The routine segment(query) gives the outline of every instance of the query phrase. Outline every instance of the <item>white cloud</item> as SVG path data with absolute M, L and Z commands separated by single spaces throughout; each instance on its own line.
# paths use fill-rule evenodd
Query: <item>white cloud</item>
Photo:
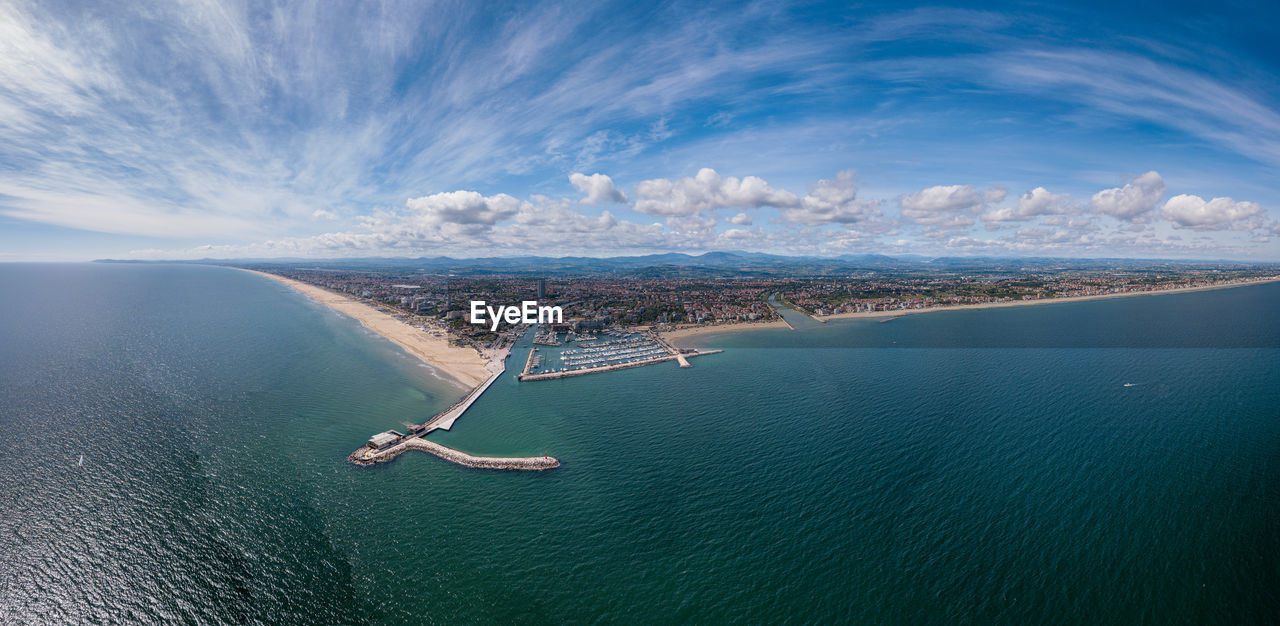
M 780 207 L 794 206 L 798 201 L 795 195 L 785 190 L 774 189 L 764 180 L 754 176 L 748 176 L 742 179 L 734 177 L 721 177 L 714 169 L 702 168 L 695 177 L 674 180 L 666 179 L 643 180 L 636 188 L 637 201 L 634 208 L 641 213 L 664 217 L 691 216 L 705 210 L 735 207 L 739 208 Z
M 520 208 L 520 202 L 515 198 L 506 194 L 499 194 L 487 197 L 473 191 L 455 191 L 408 199 L 405 204 L 428 225 L 452 224 L 465 225 L 491 225 L 514 216 Z
M 979 190 L 966 185 L 933 187 L 900 199 L 904 217 L 921 226 L 913 237 L 890 243 L 881 239 L 901 234 L 890 228 L 898 221 L 882 219 L 876 202 L 858 199 L 852 174 L 846 171 L 812 186 L 808 194 L 779 209 L 783 218 L 763 228 L 753 226 L 753 216 L 742 211 L 724 220 L 733 227 L 718 233 L 721 216 L 703 207 L 717 208 L 723 203 L 786 197 L 787 191 L 768 187 L 761 179 L 728 180 L 704 174 L 702 181 L 692 187 L 705 196 L 699 200 L 683 199 L 699 208 L 688 215 L 670 215 L 658 223 L 639 224 L 605 211 L 594 213 L 569 199 L 532 195 L 527 201 L 502 193 L 487 196 L 475 191 L 462 190 L 411 198 L 398 210 L 383 210 L 358 218 L 354 229 L 305 237 L 276 238 L 249 245 L 202 246 L 186 250 L 141 250 L 132 256 L 148 258 L 177 258 L 411 256 L 429 254 L 472 256 L 515 254 L 635 254 L 659 251 L 755 250 L 791 254 L 833 254 L 850 251 L 917 252 L 921 250 L 1021 254 L 1110 254 L 1119 253 L 1188 256 L 1242 248 L 1222 238 L 1184 243 L 1157 233 L 1154 224 L 1133 222 L 1103 224 L 1095 215 L 1048 214 L 1036 224 L 990 221 L 1003 236 L 977 239 L 969 229 L 984 206 L 1004 196 L 1004 189 Z M 1161 212 L 1181 228 L 1250 230 L 1255 237 L 1247 245 L 1258 246 L 1263 228 L 1277 228 L 1258 204 L 1221 198 L 1208 202 L 1194 196 L 1177 196 Z M 1063 196 L 1037 188 L 1023 195 L 1016 210 L 1027 213 L 1076 210 L 1066 206 Z M 210 232 L 234 230 L 237 226 L 209 223 Z M 331 212 L 316 208 L 313 218 L 328 218 Z M 142 220 L 115 208 L 109 214 Z M 857 225 L 835 229 L 832 224 Z
M 899 199 L 899 205 L 902 209 L 902 215 L 917 224 L 945 228 L 956 228 L 969 226 L 976 223 L 972 216 L 988 204 L 1003 201 L 1007 194 L 1007 190 L 1000 188 L 992 188 L 981 192 L 971 185 L 941 185 L 927 188 L 904 196 Z
M 812 226 L 832 223 L 849 224 L 867 220 L 883 215 L 876 207 L 878 203 L 857 199 L 857 188 L 851 171 L 842 171 L 832 180 L 820 180 L 807 195 L 802 198 L 798 206 L 784 209 L 782 213 L 783 219 L 793 223 Z
M 721 127 L 728 126 L 733 121 L 734 115 L 727 111 L 720 111 L 708 117 L 705 123 L 706 126 L 715 127 Z
M 652 171 L 669 163 L 697 163 L 714 151 L 723 170 L 761 173 L 759 162 L 791 175 L 852 157 L 848 136 L 888 142 L 916 138 L 911 116 L 890 111 L 893 94 L 867 93 L 885 107 L 839 125 L 790 98 L 822 99 L 867 76 L 918 84 L 956 75 L 980 85 L 1086 105 L 1079 119 L 1143 119 L 1264 163 L 1280 163 L 1280 116 L 1269 102 L 1216 77 L 1119 53 L 1006 45 L 1017 34 L 982 25 L 999 15 L 927 10 L 867 17 L 866 28 L 791 23 L 776 29 L 778 12 L 730 9 L 658 10 L 651 29 L 614 28 L 607 9 L 548 6 L 485 19 L 486 29 L 456 28 L 485 16 L 482 5 L 399 4 L 368 11 L 345 3 L 281 4 L 264 13 L 231 1 L 118 6 L 106 23 L 100 14 L 36 0 L 11 0 L 0 7 L 0 214 L 15 219 L 170 240 L 175 247 L 196 236 L 222 242 L 259 241 L 240 248 L 261 256 L 532 251 L 693 249 L 729 245 L 801 252 L 870 245 L 885 232 L 875 199 L 859 198 L 851 176 L 821 182 L 802 197 L 754 178 L 722 178 L 710 169 L 686 179 L 656 179 L 637 210 L 670 219 L 644 224 L 572 203 L 526 196 L 525 183 L 569 176 L 583 204 L 600 207 L 629 200 L 603 171 Z M 1011 238 L 1026 216 L 1044 215 L 1042 240 L 1099 229 L 1092 221 L 1050 219 L 1081 212 L 1058 195 L 1036 188 L 1011 208 L 990 210 L 1005 192 L 950 185 L 903 197 L 903 222 L 933 228 L 914 240 L 955 235 L 979 216 Z M 1145 202 L 1143 177 L 1127 186 L 1095 195 L 1095 212 L 1134 221 L 1104 224 L 1121 252 L 1168 231 L 1142 222 L 1164 197 Z M 984 43 L 990 50 L 920 62 L 907 56 L 870 61 L 845 55 L 861 36 L 871 41 L 925 40 L 939 36 Z M 1194 212 L 1167 205 L 1173 224 L 1205 230 L 1252 209 L 1241 202 L 1225 211 L 1213 200 Z M 1226 228 L 1280 228 L 1259 215 L 1228 220 Z M 706 211 L 731 208 L 730 229 L 718 235 Z M 466 189 L 480 185 L 520 197 L 462 191 L 416 198 L 423 190 Z M 370 214 L 347 232 L 315 233 L 361 213 Z M 775 208 L 791 225 L 764 224 L 760 208 Z M 764 123 L 767 101 L 795 114 Z M 936 152 L 948 155 L 966 140 L 963 132 Z M 889 164 L 884 171 L 895 185 L 905 171 Z M 671 137 L 678 150 L 653 150 Z M 921 164 L 947 166 L 921 153 Z
M 1207 202 L 1199 196 L 1185 194 L 1171 197 L 1161 209 L 1161 215 L 1179 227 L 1206 230 L 1219 230 L 1228 228 L 1235 222 L 1249 218 L 1263 215 L 1263 209 L 1257 202 L 1237 202 L 1229 197 L 1219 197 Z
M 581 26 L 607 16 L 595 7 L 568 9 L 555 5 L 494 17 L 477 5 L 394 4 L 371 11 L 345 3 L 283 4 L 255 12 L 236 2 L 169 3 L 163 6 L 120 6 L 105 23 L 99 14 L 39 1 L 0 2 L 0 183 L 18 192 L 0 200 L 0 214 L 68 227 L 145 235 L 209 234 L 206 223 L 218 222 L 218 234 L 237 239 L 315 228 L 317 209 L 344 216 L 395 203 L 419 190 L 492 184 L 511 172 L 584 171 L 596 160 L 627 161 L 678 132 L 678 112 L 709 97 L 737 94 L 763 74 L 797 93 L 827 88 L 817 78 L 821 59 L 835 38 L 822 42 L 796 34 L 744 40 L 738 34 L 753 31 L 767 18 L 742 14 L 709 27 L 702 19 L 641 34 Z M 50 211 L 43 198 L 53 191 L 93 199 L 95 205 L 127 205 L 138 218 L 116 221 L 69 201 Z M 584 194 L 596 203 L 624 196 L 605 191 Z M 592 136 L 623 138 L 589 151 Z M 454 28 L 485 16 L 486 29 Z
M 982 197 L 972 185 L 950 185 L 929 187 L 921 191 L 906 195 L 900 201 L 900 206 L 905 209 L 932 213 L 939 212 L 969 209 L 982 203 Z
M 944 229 L 957 229 L 969 227 L 975 224 L 975 219 L 969 215 L 959 215 L 943 213 L 936 214 L 926 214 L 912 217 L 912 220 L 919 225 Z M 904 214 L 909 213 L 904 210 Z
M 1100 191 L 1092 196 L 1090 204 L 1093 211 L 1127 221 L 1142 219 L 1160 202 L 1166 189 L 1163 179 L 1156 171 L 1150 171 L 1130 181 L 1123 188 L 1113 188 Z
M 569 178 L 572 185 L 587 195 L 578 202 L 595 206 L 614 203 L 625 203 L 629 200 L 624 193 L 616 188 L 611 177 L 598 173 L 589 176 L 576 172 L 571 174 Z
M 931 71 L 949 74 L 977 70 L 984 76 L 980 79 L 996 87 L 1037 94 L 1082 104 L 1091 110 L 1143 121 L 1167 128 L 1179 129 L 1218 149 L 1228 148 L 1247 158 L 1270 164 L 1280 163 L 1280 116 L 1273 104 L 1235 82 L 1214 73 L 1206 74 L 1175 64 L 1117 51 L 1081 48 L 1051 48 L 1036 46 L 994 54 L 983 60 L 965 59 L 958 62 L 977 61 L 962 69 L 946 62 L 935 64 Z
M 1038 187 L 1020 196 L 1017 207 L 1009 207 L 993 210 L 983 214 L 980 219 L 988 222 L 1021 221 L 1040 216 L 1062 215 L 1071 212 L 1072 208 L 1067 203 L 1067 194 L 1053 194 L 1043 187 Z
M 1053 215 L 1048 216 L 1041 220 L 1041 224 L 1048 226 L 1055 226 L 1064 228 L 1078 233 L 1091 232 L 1099 232 L 1101 229 L 1097 224 L 1093 216 L 1081 216 L 1071 217 L 1064 215 Z

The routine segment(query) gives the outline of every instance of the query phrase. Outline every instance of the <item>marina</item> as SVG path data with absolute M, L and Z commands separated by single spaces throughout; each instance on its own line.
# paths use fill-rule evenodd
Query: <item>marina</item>
M 549 328 L 536 332 L 532 342 L 537 345 L 552 346 L 560 346 L 557 333 Z
M 611 371 L 675 360 L 682 367 L 691 367 L 688 357 L 717 353 L 721 351 L 678 350 L 652 332 L 612 330 L 602 331 L 600 337 L 567 334 L 564 343 L 552 330 L 540 331 L 535 336 L 535 343 L 543 347 L 532 348 L 526 361 L 525 368 L 516 378 L 521 381 L 544 380 Z M 555 350 L 547 349 L 570 345 L 574 346 Z

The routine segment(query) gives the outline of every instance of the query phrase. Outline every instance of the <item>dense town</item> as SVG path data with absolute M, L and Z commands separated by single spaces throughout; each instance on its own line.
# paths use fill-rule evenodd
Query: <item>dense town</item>
M 770 277 L 691 278 L 503 275 L 463 276 L 422 271 L 383 271 L 271 266 L 257 268 L 345 294 L 375 305 L 418 327 L 446 331 L 459 343 L 480 348 L 511 342 L 521 329 L 504 328 L 495 333 L 468 320 L 470 301 L 515 304 L 528 300 L 563 307 L 566 330 L 589 331 L 612 327 L 654 327 L 661 329 L 683 326 L 771 321 L 779 317 L 767 299 L 776 293 L 778 302 L 810 315 L 826 316 L 844 313 L 913 310 L 935 307 L 1141 292 L 1216 285 L 1265 278 L 1280 273 L 1275 266 L 1212 268 L 1040 271 L 1001 275 L 992 273 L 859 271 L 840 276 L 786 278 Z

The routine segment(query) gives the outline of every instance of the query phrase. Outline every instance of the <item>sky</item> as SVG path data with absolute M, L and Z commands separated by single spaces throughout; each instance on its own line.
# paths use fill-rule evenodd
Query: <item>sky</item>
M 891 254 L 1280 260 L 1280 3 L 995 3 L 910 6 L 902 3 L 372 2 L 83 2 L 0 0 L 0 261 L 396 256 L 618 255 L 739 250 L 795 255 Z

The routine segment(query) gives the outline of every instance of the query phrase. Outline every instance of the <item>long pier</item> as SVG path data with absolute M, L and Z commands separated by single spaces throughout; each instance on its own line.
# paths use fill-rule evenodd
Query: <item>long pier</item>
M 372 441 L 351 453 L 346 460 L 357 465 L 369 465 L 392 460 L 407 450 L 413 449 L 423 451 L 457 464 L 473 468 L 511 470 L 544 470 L 559 467 L 559 461 L 553 457 L 484 457 L 467 454 L 424 439 L 423 436 L 437 429 L 448 430 L 505 371 L 505 359 L 491 361 L 491 376 L 452 405 L 421 424 L 409 426 L 409 434 L 401 434 L 395 431 L 388 431 L 379 436 L 388 436 L 393 440 L 377 448 Z
M 422 434 L 437 429 L 450 430 L 453 424 L 505 371 L 505 360 L 499 370 L 492 373 L 489 377 L 460 400 L 426 422 L 422 425 L 425 429 Z

